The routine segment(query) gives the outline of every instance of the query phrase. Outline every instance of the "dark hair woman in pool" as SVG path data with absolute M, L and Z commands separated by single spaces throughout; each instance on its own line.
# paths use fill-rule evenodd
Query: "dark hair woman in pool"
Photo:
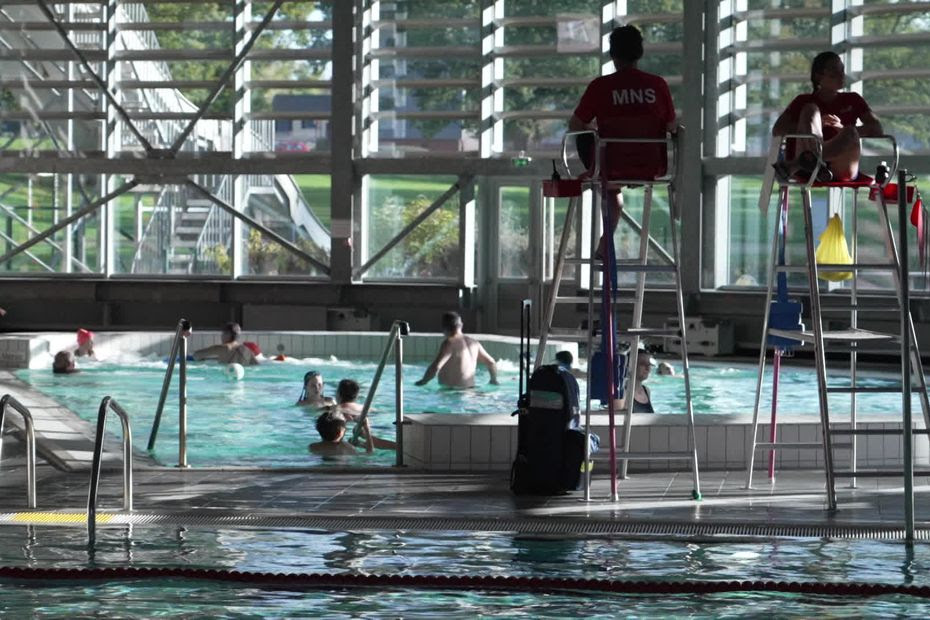
M 821 138 L 823 146 L 821 166 L 816 179 L 822 182 L 855 180 L 858 176 L 860 156 L 860 137 L 874 137 L 883 135 L 882 126 L 862 96 L 854 92 L 840 92 L 845 84 L 845 68 L 840 56 L 829 50 L 817 55 L 812 62 L 810 75 L 813 91 L 798 95 L 778 118 L 772 130 L 774 137 L 792 133 L 810 133 Z M 780 176 L 789 176 L 799 172 L 810 176 L 818 162 L 816 142 L 810 139 L 790 140 L 786 160 L 775 165 Z
M 323 395 L 323 380 L 321 374 L 317 371 L 311 370 L 304 375 L 303 388 L 300 396 L 296 404 L 300 406 L 305 406 L 319 408 L 330 406 L 335 404 L 335 400 L 329 397 Z

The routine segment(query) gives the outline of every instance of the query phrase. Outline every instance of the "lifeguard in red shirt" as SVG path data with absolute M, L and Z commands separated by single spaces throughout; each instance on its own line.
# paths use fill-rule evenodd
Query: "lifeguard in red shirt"
M 569 131 L 596 130 L 602 138 L 666 138 L 666 132 L 676 130 L 675 110 L 667 82 L 659 76 L 641 71 L 636 66 L 643 53 L 643 38 L 636 26 L 628 25 L 613 29 L 610 38 L 610 55 L 615 67 L 615 73 L 594 79 L 587 87 L 569 122 Z M 666 173 L 666 150 L 663 144 L 611 144 L 605 149 L 601 163 L 601 175 L 608 180 L 651 180 Z M 604 198 L 610 203 L 611 233 L 615 229 L 622 204 L 622 195 L 612 193 Z M 593 163 L 593 141 L 578 139 L 579 154 L 589 170 Z
M 797 96 L 777 119 L 772 131 L 774 137 L 792 133 L 810 133 L 823 138 L 822 159 L 825 165 L 820 168 L 817 180 L 821 182 L 855 180 L 858 175 L 860 156 L 860 137 L 881 136 L 883 132 L 881 124 L 863 98 L 855 92 L 839 92 L 844 86 L 845 69 L 841 58 L 830 50 L 817 55 L 812 62 L 810 77 L 814 92 Z M 790 145 L 786 161 L 777 163 L 775 167 L 779 174 L 786 177 L 799 173 L 810 175 L 817 165 L 816 144 L 810 139 L 799 139 L 796 145 Z M 795 149 L 800 151 L 795 158 Z

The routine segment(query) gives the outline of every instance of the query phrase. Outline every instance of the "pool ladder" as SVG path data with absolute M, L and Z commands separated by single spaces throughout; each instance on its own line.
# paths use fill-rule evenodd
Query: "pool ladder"
M 35 433 L 33 419 L 30 410 L 10 394 L 6 394 L 0 400 L 0 462 L 2 462 L 2 435 L 6 410 L 8 406 L 21 415 L 23 419 L 27 454 L 27 499 L 29 508 L 36 508 L 36 459 L 35 454 L 36 450 Z
M 99 476 L 102 464 L 102 454 L 106 421 L 109 410 L 113 410 L 121 420 L 122 434 L 123 482 L 123 511 L 132 511 L 133 507 L 132 445 L 131 429 L 128 414 L 111 396 L 107 396 L 102 399 L 99 407 L 91 474 L 88 494 L 87 515 L 88 543 L 89 548 L 93 549 L 95 543 L 96 523 L 96 516 Z
M 154 450 L 161 419 L 176 361 L 178 361 L 179 391 L 179 446 L 178 467 L 184 468 L 188 467 L 186 435 L 187 423 L 187 377 L 186 364 L 188 352 L 188 343 L 187 338 L 190 334 L 192 329 L 191 324 L 186 318 L 179 319 L 169 355 L 167 367 L 147 446 L 149 452 Z
M 409 323 L 405 321 L 395 320 L 388 335 L 388 339 L 377 368 L 360 415 L 353 432 L 353 439 L 357 439 L 363 428 L 367 428 L 366 446 L 369 452 L 373 449 L 373 443 L 371 431 L 368 425 L 368 415 L 383 372 L 392 349 L 395 354 L 395 451 L 396 455 L 395 466 L 400 467 L 404 466 L 403 455 L 404 394 L 403 389 L 403 337 L 410 334 Z

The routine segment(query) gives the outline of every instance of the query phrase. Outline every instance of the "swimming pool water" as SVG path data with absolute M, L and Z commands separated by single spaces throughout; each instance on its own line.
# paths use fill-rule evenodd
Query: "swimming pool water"
M 89 559 L 82 529 L 0 527 L 0 564 L 43 567 L 180 566 L 278 572 L 346 572 L 364 574 L 410 574 L 584 577 L 607 579 L 720 580 L 846 581 L 930 585 L 930 546 L 921 543 L 910 549 L 901 544 L 875 541 L 802 539 L 721 543 L 601 538 L 546 539 L 488 532 L 334 532 L 143 527 L 99 529 L 96 554 Z M 585 595 L 447 591 L 285 590 L 207 582 L 141 579 L 132 581 L 69 583 L 0 582 L 0 616 L 18 616 L 28 609 L 40 616 L 115 614 L 122 617 L 181 616 L 188 614 L 279 617 L 479 617 L 502 614 L 512 617 L 594 617 L 640 616 L 743 617 L 767 614 L 777 617 L 856 617 L 895 616 L 928 617 L 930 601 L 897 596 L 868 599 L 757 593 L 661 596 Z
M 191 363 L 188 368 L 188 458 L 192 465 L 304 465 L 320 463 L 307 453 L 307 444 L 319 439 L 314 429 L 315 411 L 295 406 L 304 373 L 312 368 L 323 373 L 327 394 L 333 394 L 339 378 L 353 378 L 362 384 L 361 402 L 377 368 L 375 362 L 311 359 L 288 363 L 271 362 L 248 368 L 243 381 L 228 381 L 223 366 L 209 363 Z M 55 376 L 47 369 L 19 370 L 16 375 L 86 419 L 94 421 L 101 398 L 111 394 L 131 415 L 135 445 L 146 446 L 166 366 L 162 360 L 138 360 L 130 363 L 83 362 L 81 373 Z M 441 389 L 435 382 L 420 388 L 413 383 L 421 377 L 426 366 L 409 363 L 404 370 L 405 412 L 472 413 L 509 413 L 514 409 L 519 385 L 514 363 L 501 361 L 500 386 L 487 385 L 487 374 L 479 370 L 478 387 L 472 390 Z M 755 365 L 704 362 L 692 364 L 692 400 L 695 413 L 751 414 L 757 378 Z M 782 367 L 779 391 L 779 413 L 817 415 L 817 393 L 814 372 L 808 368 Z M 648 384 L 657 413 L 680 413 L 684 411 L 684 382 L 682 377 L 652 376 Z M 386 369 L 374 401 L 373 426 L 377 435 L 393 439 L 394 403 L 393 368 Z M 172 385 L 161 426 L 154 456 L 163 463 L 177 462 L 177 389 Z M 900 396 L 866 393 L 858 397 L 860 413 L 892 414 L 901 410 Z M 830 395 L 833 420 L 843 420 L 849 413 L 849 395 Z M 372 456 L 359 455 L 357 460 L 373 464 L 391 464 L 394 456 L 383 450 Z M 896 381 L 891 374 L 859 378 L 863 385 L 878 385 Z M 764 419 L 769 415 L 771 376 L 766 378 L 761 407 Z M 921 411 L 915 396 L 915 412 Z M 842 383 L 842 376 L 830 379 Z
M 321 372 L 325 382 L 324 394 L 333 396 L 339 379 L 352 378 L 362 385 L 359 402 L 363 402 L 376 370 L 375 362 L 310 359 L 297 363 L 267 363 L 247 368 L 243 381 L 229 381 L 221 364 L 188 363 L 188 457 L 191 465 L 309 465 L 321 462 L 307 451 L 307 445 L 320 439 L 313 426 L 318 411 L 297 405 L 305 372 L 313 369 Z M 86 419 L 95 422 L 101 398 L 109 394 L 129 412 L 135 446 L 146 447 L 167 365 L 161 360 L 141 360 L 131 364 L 84 362 L 78 374 L 56 375 L 45 369 L 20 370 L 16 375 Z M 516 399 L 516 376 L 505 368 L 499 373 L 500 386 L 487 385 L 487 374 L 479 371 L 478 387 L 468 391 L 442 389 L 434 382 L 422 388 L 413 384 L 421 377 L 426 366 L 406 365 L 404 377 L 406 412 L 467 412 L 511 410 Z M 162 463 L 177 463 L 178 404 L 176 375 L 164 409 L 154 456 Z M 395 404 L 393 368 L 385 368 L 373 405 L 371 421 L 376 434 L 391 440 L 394 435 Z M 371 464 L 394 464 L 393 452 L 378 451 L 372 456 L 360 454 L 357 460 Z M 114 419 L 107 428 L 118 432 L 118 422 Z

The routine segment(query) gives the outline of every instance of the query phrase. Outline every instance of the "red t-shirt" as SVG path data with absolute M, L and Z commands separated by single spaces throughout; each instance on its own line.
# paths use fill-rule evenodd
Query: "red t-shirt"
M 864 114 L 870 111 L 870 107 L 858 93 L 852 92 L 841 92 L 831 101 L 825 102 L 816 97 L 813 93 L 808 93 L 797 96 L 786 109 L 785 113 L 789 119 L 797 123 L 802 108 L 809 103 L 814 103 L 820 111 L 821 115 L 835 115 L 840 119 L 844 127 L 856 125 L 857 121 L 861 119 Z M 823 126 L 823 140 L 829 140 L 837 134 L 838 130 L 832 127 Z
M 612 74 L 594 79 L 588 86 L 574 112 L 575 116 L 586 123 L 597 117 L 599 127 L 603 119 L 653 116 L 667 124 L 675 119 L 675 110 L 667 83 L 659 76 L 641 71 L 632 67 L 627 67 Z
M 612 74 L 594 79 L 588 86 L 574 112 L 575 116 L 586 123 L 596 118 L 599 134 L 606 138 L 664 138 L 667 125 L 675 119 L 675 110 L 667 82 L 659 76 L 641 71 L 631 66 L 619 70 Z M 650 179 L 665 174 L 666 164 L 666 150 L 663 145 L 635 144 L 614 144 L 607 149 L 606 162 L 601 163 L 608 178 Z

